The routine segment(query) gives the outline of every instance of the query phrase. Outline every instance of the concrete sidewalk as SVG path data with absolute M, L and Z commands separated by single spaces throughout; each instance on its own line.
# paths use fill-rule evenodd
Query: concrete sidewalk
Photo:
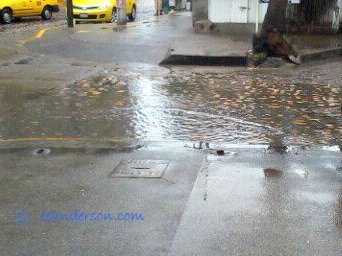
M 124 27 L 119 27 L 114 24 L 81 24 L 72 29 L 66 28 L 65 24 L 53 23 L 50 28 L 48 23 L 42 25 L 40 30 L 33 28 L 22 29 L 14 32 L 6 31 L 1 41 L 9 44 L 0 55 L 6 58 L 13 54 L 10 49 L 11 41 L 18 41 L 31 51 L 35 53 L 78 59 L 84 61 L 94 61 L 107 63 L 124 62 L 131 62 L 171 65 L 235 66 L 245 66 L 249 63 L 248 58 L 249 54 L 252 50 L 252 40 L 253 34 L 240 26 L 230 26 L 229 32 L 201 34 L 194 33 L 191 12 L 177 12 L 173 14 L 163 15 L 157 18 L 153 17 L 128 24 Z M 301 62 L 306 62 L 328 58 L 342 56 L 342 35 L 326 35 L 308 36 L 290 35 L 288 40 L 294 44 L 300 55 Z M 42 31 L 41 37 L 36 35 Z M 25 49 L 20 49 L 16 51 L 25 51 Z
M 252 39 L 253 35 L 244 32 L 236 30 L 228 34 L 218 34 L 220 33 L 212 34 L 211 33 L 205 34 L 198 34 L 194 32 L 194 28 L 192 26 L 192 18 L 190 12 L 177 12 L 174 17 L 171 16 L 162 18 L 165 20 L 171 19 L 182 19 L 182 26 L 188 27 L 189 34 L 186 38 L 176 39 L 173 41 L 165 58 L 160 64 L 183 65 L 195 65 L 218 66 L 247 66 L 248 54 L 252 49 Z
M 170 61 L 170 54 L 173 58 L 179 56 L 183 59 L 189 57 L 195 57 L 195 62 L 180 63 L 178 59 L 178 64 L 224 65 L 229 64 L 225 58 L 232 59 L 239 65 L 245 65 L 247 52 L 251 50 L 251 39 L 250 35 L 229 35 L 223 36 L 219 35 L 199 34 L 194 33 L 192 25 L 192 18 L 190 12 L 177 12 L 174 14 L 163 15 L 160 17 L 155 17 L 139 22 L 128 23 L 127 25 L 122 27 L 115 24 L 79 24 L 73 29 L 66 28 L 65 26 L 51 29 L 46 29 L 43 35 L 38 38 L 31 36 L 23 46 L 34 53 L 52 55 L 64 58 L 71 58 L 86 61 L 92 61 L 108 63 L 132 63 L 167 64 L 171 63 L 176 64 L 174 60 Z M 222 59 L 220 60 L 215 63 L 215 59 Z M 59 37 L 59 41 L 54 39 Z M 93 49 L 97 49 L 96 53 Z
M 23 44 L 28 50 L 38 54 L 54 55 L 63 58 L 69 58 L 84 61 L 92 61 L 104 63 L 142 63 L 172 65 L 234 66 L 247 66 L 249 62 L 249 57 L 252 50 L 252 40 L 253 34 L 239 27 L 232 26 L 230 33 L 217 33 L 199 34 L 195 33 L 192 24 L 191 12 L 175 12 L 177 13 L 154 17 L 138 22 L 130 23 L 123 27 L 112 24 L 81 24 L 72 29 L 63 26 L 51 28 L 45 28 L 41 36 L 34 35 L 25 40 Z M 341 56 L 341 36 L 291 36 L 290 40 L 298 49 L 303 62 Z M 7 32 L 6 36 L 14 37 Z
M 171 45 L 170 50 L 167 56 L 162 62 L 162 64 L 209 65 L 236 66 L 246 66 L 248 63 L 249 53 L 253 49 L 252 44 L 253 32 L 246 29 L 245 25 L 235 24 L 229 27 L 229 29 L 226 28 L 224 33 L 216 32 L 209 32 L 206 34 L 194 34 L 185 39 L 177 40 Z M 330 58 L 335 58 L 342 55 L 342 36 L 339 34 L 331 35 L 292 35 L 288 36 L 290 42 L 294 44 L 299 53 L 301 62 L 307 62 Z M 189 30 L 193 30 L 191 20 L 186 20 L 182 21 L 189 26 Z M 175 15 L 189 17 L 188 13 L 180 12 Z
M 0 197 L 1 208 L 0 213 L 0 250 L 3 255 L 278 255 L 340 255 L 342 248 L 340 241 L 342 229 L 341 152 L 335 148 L 317 149 L 307 149 L 291 148 L 287 154 L 280 154 L 267 150 L 267 146 L 209 144 L 210 149 L 199 149 L 198 144 L 179 142 L 149 142 L 139 149 L 116 150 L 103 148 L 85 148 L 81 149 L 53 148 L 49 151 L 32 151 L 36 148 L 23 148 L 0 151 L 1 176 Z M 56 212 L 69 213 L 74 211 L 90 213 L 97 212 L 136 212 L 144 214 L 144 221 L 73 221 L 53 220 L 43 223 L 40 219 L 40 212 Z M 142 161 L 161 160 L 168 165 L 147 171 L 146 166 L 139 169 L 139 162 L 127 169 L 131 178 L 122 177 L 124 172 L 113 172 L 122 160 L 138 160 Z M 27 210 L 30 223 L 25 222 L 28 218 L 18 219 L 18 210 Z M 148 172 L 162 174 L 158 177 L 147 178 Z M 225 155 L 216 155 L 217 149 L 224 149 Z
M 298 50 L 299 54 L 300 54 L 302 63 L 324 59 L 331 58 L 335 58 L 342 55 L 342 35 L 337 34 L 335 35 L 293 35 L 289 36 L 289 39 Z

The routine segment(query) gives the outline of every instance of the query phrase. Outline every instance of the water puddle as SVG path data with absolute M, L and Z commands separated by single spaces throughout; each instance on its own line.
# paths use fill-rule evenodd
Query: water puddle
M 281 144 L 318 145 L 338 145 L 342 135 L 341 102 L 341 88 L 337 85 L 316 83 L 312 80 L 302 84 L 295 79 L 279 76 L 249 73 L 240 71 L 227 74 L 206 74 L 152 70 L 131 71 L 124 69 L 117 69 L 67 85 L 59 89 L 46 90 L 31 87 L 27 88 L 22 84 L 0 87 L 1 139 L 21 137 L 35 137 L 46 136 L 55 137 L 160 140 L 217 141 L 239 143 L 271 143 L 276 137 L 281 135 Z

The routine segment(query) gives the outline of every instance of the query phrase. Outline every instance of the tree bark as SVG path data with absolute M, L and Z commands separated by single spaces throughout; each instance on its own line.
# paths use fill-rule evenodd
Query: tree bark
M 288 1 L 286 0 L 270 0 L 265 18 L 262 27 L 261 31 L 261 35 L 264 35 L 271 31 L 276 31 L 283 35 L 285 32 L 286 12 L 286 8 Z
M 270 56 L 280 56 L 288 59 L 292 56 L 297 57 L 298 55 L 291 45 L 285 40 L 283 36 L 286 31 L 286 9 L 288 0 L 270 0 L 267 11 L 261 30 L 260 34 L 255 36 L 253 44 L 254 52 L 258 53 L 263 52 Z
M 255 53 L 263 53 L 269 56 L 280 56 L 291 60 L 299 63 L 298 54 L 294 49 L 291 44 L 284 39 L 284 35 L 286 31 L 286 8 L 289 0 L 270 0 L 268 7 L 260 33 L 254 36 L 253 41 L 253 48 Z M 333 8 L 336 4 L 338 0 L 302 0 L 300 5 L 307 22 L 319 22 L 319 18 L 330 8 Z

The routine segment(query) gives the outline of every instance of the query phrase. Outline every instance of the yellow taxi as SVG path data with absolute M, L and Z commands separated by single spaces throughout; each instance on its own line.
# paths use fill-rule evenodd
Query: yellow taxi
M 99 21 L 116 22 L 117 18 L 117 0 L 73 0 L 73 16 L 76 22 L 83 21 Z M 137 0 L 126 0 L 126 7 L 125 11 L 130 21 L 134 21 L 136 17 Z
M 41 16 L 45 20 L 51 19 L 53 12 L 59 12 L 59 5 L 64 4 L 64 0 L 0 0 L 0 23 L 10 24 L 13 18 L 18 18 L 28 16 Z

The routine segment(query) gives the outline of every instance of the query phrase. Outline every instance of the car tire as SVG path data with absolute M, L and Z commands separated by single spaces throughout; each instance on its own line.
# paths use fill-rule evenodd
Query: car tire
M 117 21 L 117 9 L 115 8 L 113 8 L 112 13 L 112 17 L 110 21 L 108 22 L 111 23 L 116 23 Z
M 10 9 L 6 8 L 0 11 L 0 19 L 1 23 L 5 24 L 9 24 L 11 23 L 13 18 L 12 11 Z
M 136 19 L 136 7 L 137 6 L 133 5 L 131 13 L 128 15 L 129 20 L 132 22 Z
M 45 6 L 43 10 L 41 15 L 43 20 L 50 20 L 52 17 L 52 8 L 49 6 Z

